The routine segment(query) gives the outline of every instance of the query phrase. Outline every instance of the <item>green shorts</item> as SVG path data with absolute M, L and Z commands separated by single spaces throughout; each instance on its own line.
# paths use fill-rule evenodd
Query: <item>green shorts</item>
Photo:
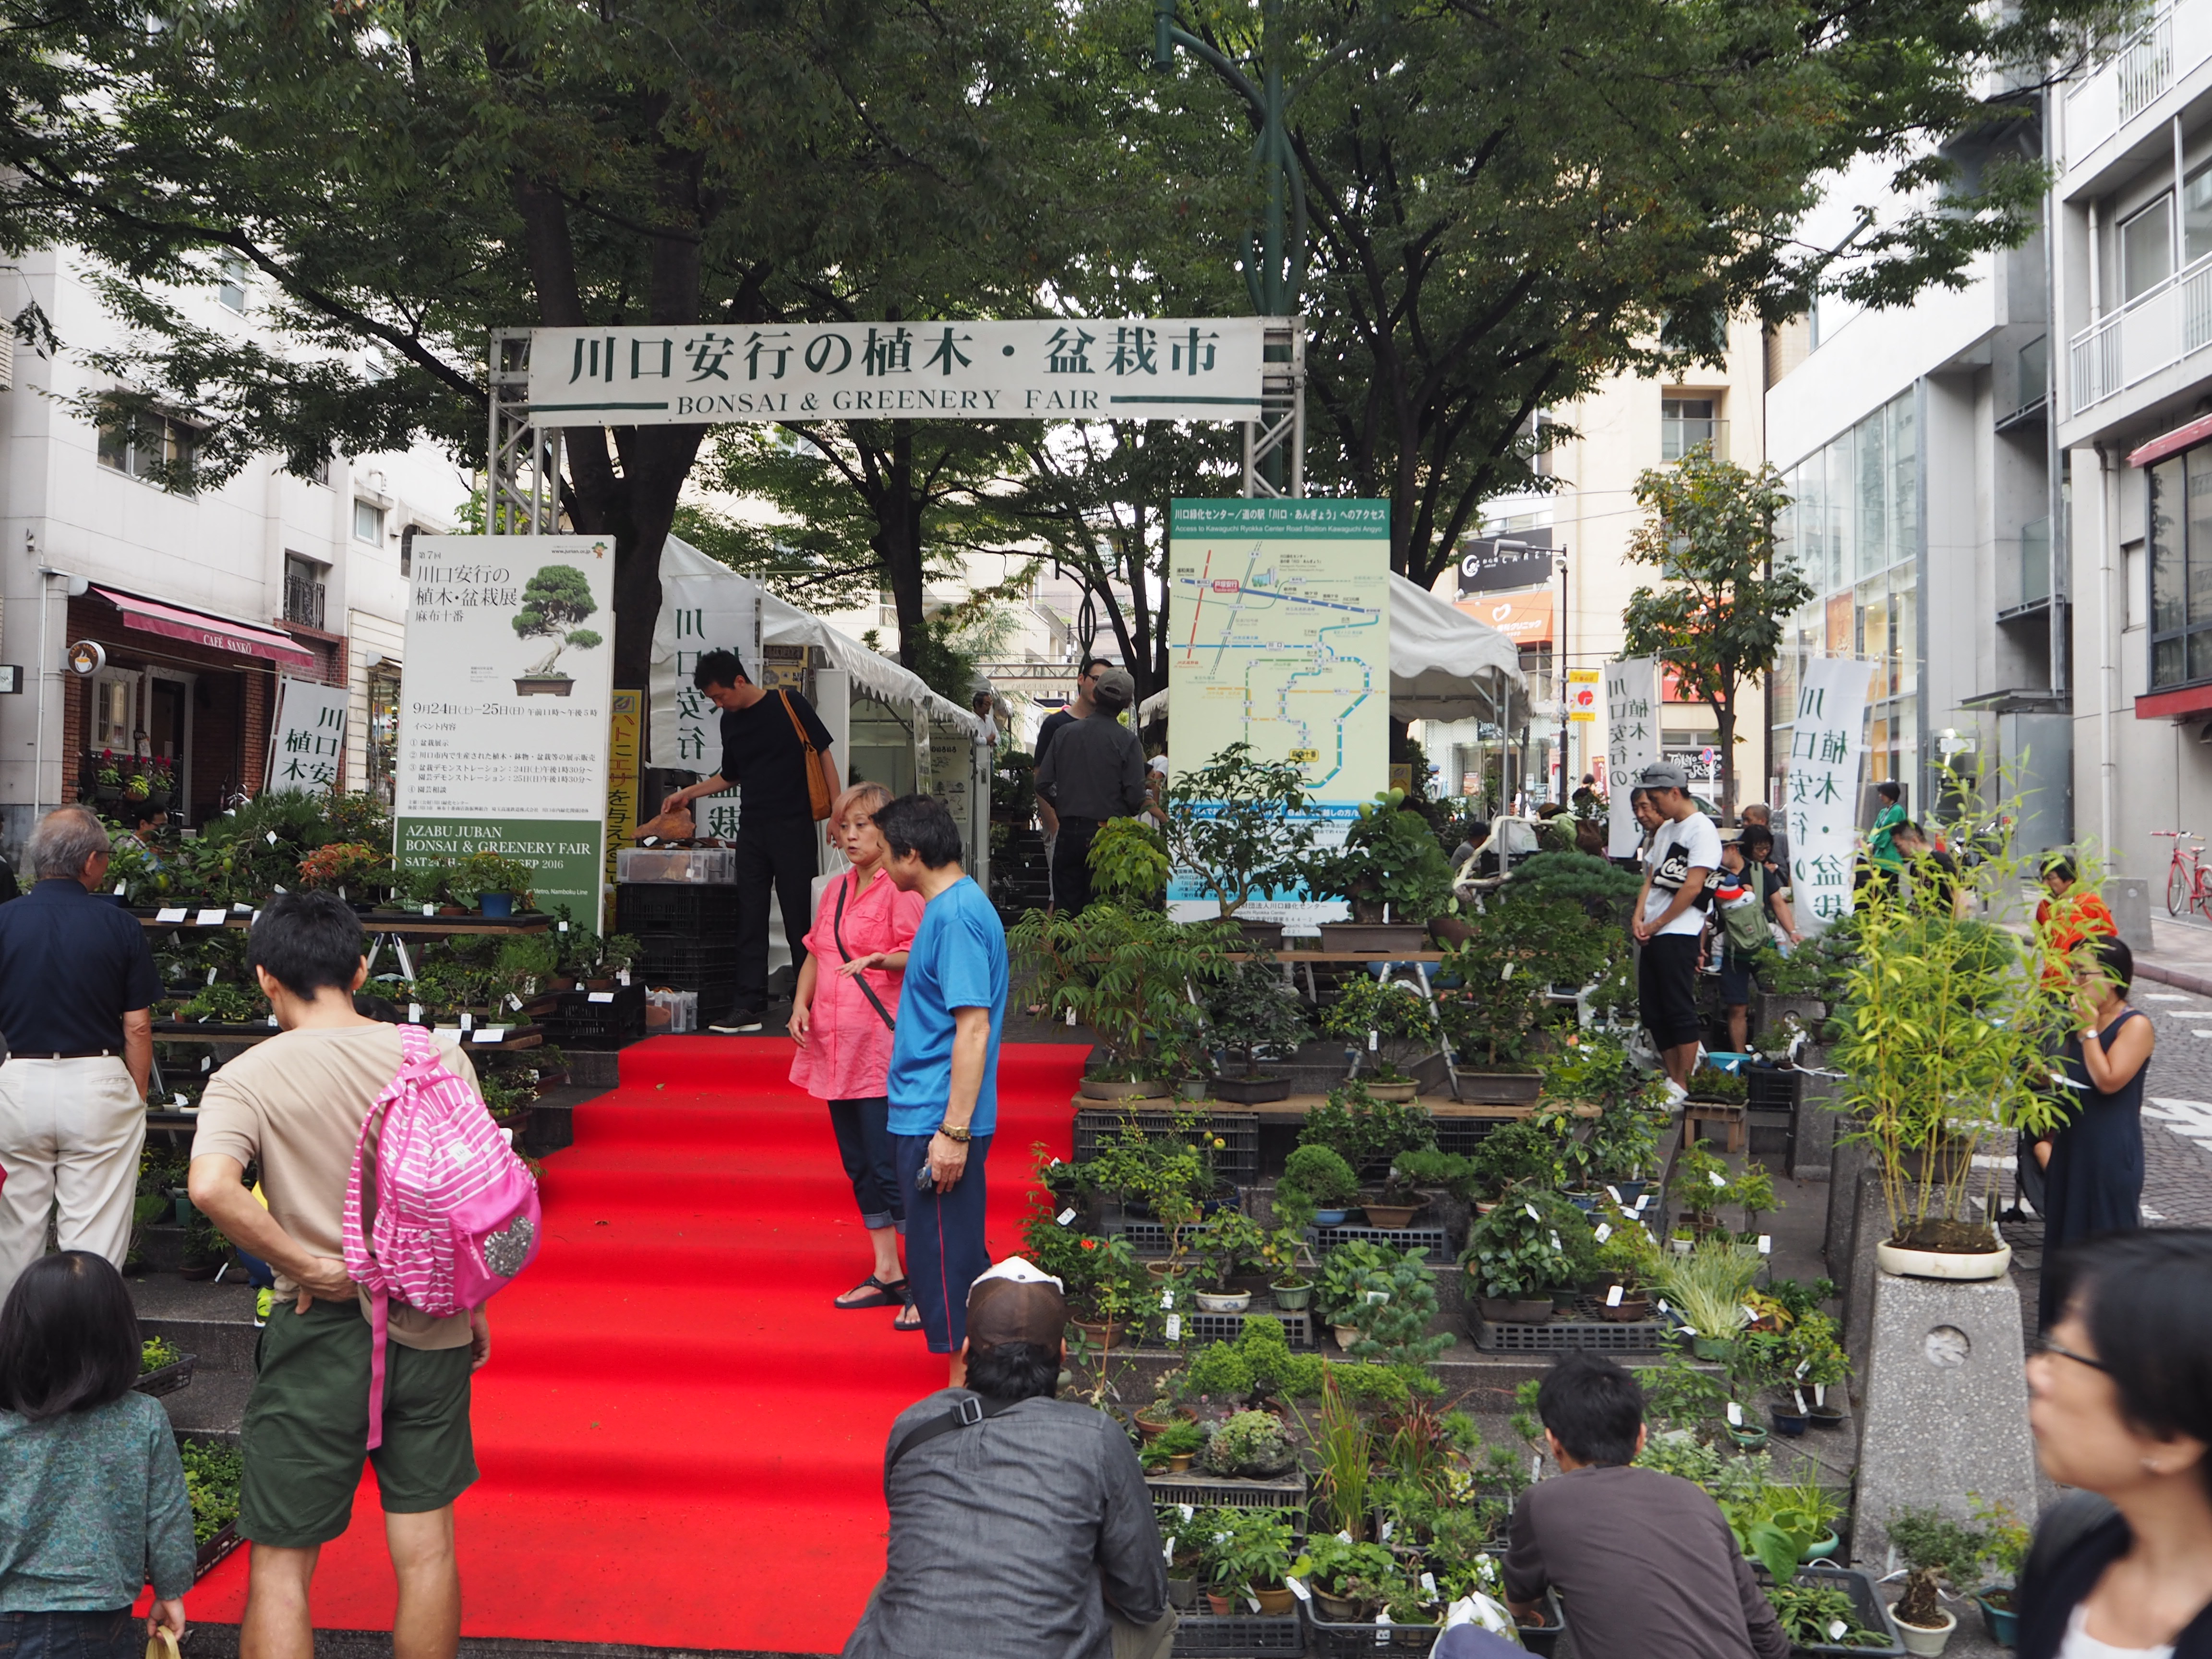
M 477 1478 L 470 1422 L 471 1346 L 423 1351 L 387 1341 L 382 1444 L 374 1452 L 366 1449 L 373 1330 L 355 1304 L 318 1301 L 302 1316 L 288 1298 L 278 1297 L 258 1340 L 256 1379 L 245 1412 L 241 1438 L 244 1466 L 239 1531 L 251 1541 L 282 1547 L 307 1547 L 326 1542 L 347 1530 L 364 1457 L 374 1466 L 386 1513 L 433 1512 L 453 1503 Z

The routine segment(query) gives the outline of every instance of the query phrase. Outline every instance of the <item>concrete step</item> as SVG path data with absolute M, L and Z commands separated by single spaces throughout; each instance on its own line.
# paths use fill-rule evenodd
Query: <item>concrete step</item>
M 243 1413 L 252 1383 L 252 1376 L 198 1370 L 190 1386 L 162 1398 L 173 1429 L 198 1437 L 237 1445 Z

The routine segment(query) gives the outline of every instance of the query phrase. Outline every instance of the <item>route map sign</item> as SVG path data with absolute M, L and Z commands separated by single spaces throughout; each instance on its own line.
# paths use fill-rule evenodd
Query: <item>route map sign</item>
M 1178 770 L 1195 769 L 1233 742 L 1249 743 L 1257 758 L 1299 763 L 1325 822 L 1323 840 L 1335 843 L 1358 805 L 1389 786 L 1389 504 L 1377 500 L 1261 499 L 1176 500 L 1171 508 L 1168 592 L 1171 615 L 1169 699 L 1171 762 Z M 1299 893 L 1249 903 L 1239 913 L 1265 921 L 1316 921 L 1343 914 L 1341 903 L 1310 901 Z M 1183 915 L 1211 903 L 1179 891 L 1170 886 L 1170 911 Z

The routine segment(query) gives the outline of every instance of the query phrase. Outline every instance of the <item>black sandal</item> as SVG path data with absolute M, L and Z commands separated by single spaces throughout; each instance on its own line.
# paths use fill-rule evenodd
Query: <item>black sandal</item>
M 923 1328 L 917 1306 L 909 1300 L 893 1321 L 892 1329 L 901 1332 L 919 1332 Z M 906 1322 L 908 1313 L 913 1316 L 912 1322 Z
M 868 1293 L 866 1299 L 851 1301 L 833 1297 L 833 1306 L 844 1310 L 869 1310 L 888 1306 L 902 1308 L 909 1302 L 905 1289 L 907 1282 L 904 1279 L 887 1284 L 872 1273 L 866 1280 L 844 1294 L 848 1297 L 864 1291 Z

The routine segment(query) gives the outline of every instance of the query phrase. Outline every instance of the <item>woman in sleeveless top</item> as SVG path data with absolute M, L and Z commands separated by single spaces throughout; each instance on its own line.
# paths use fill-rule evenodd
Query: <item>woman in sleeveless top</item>
M 2037 1149 L 2045 1162 L 2045 1261 L 2066 1246 L 2090 1236 L 2138 1229 L 2144 1164 L 2141 1114 L 2144 1082 L 2155 1041 L 2150 1019 L 2125 1001 L 2132 977 L 2132 952 L 2122 939 L 2107 936 L 2084 948 L 2091 961 L 2081 969 L 2075 1006 L 2081 1024 L 2063 1053 L 2070 1101 L 2070 1118 Z M 2039 1323 L 2047 1328 L 2058 1316 L 2053 1276 L 2043 1279 Z

